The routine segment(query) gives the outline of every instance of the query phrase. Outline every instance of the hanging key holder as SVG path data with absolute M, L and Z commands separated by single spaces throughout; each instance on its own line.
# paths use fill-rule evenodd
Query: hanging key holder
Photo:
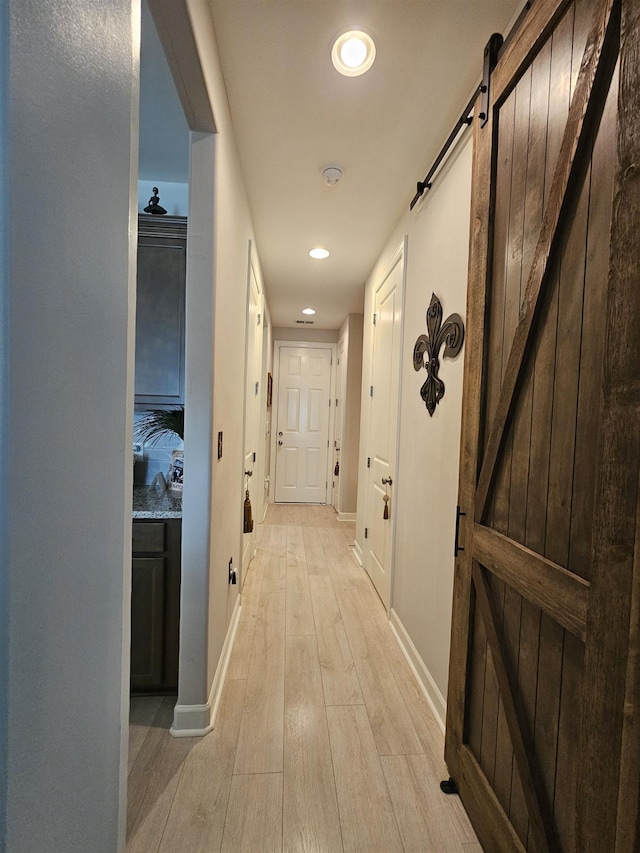
M 392 483 L 392 477 L 382 477 L 382 483 L 385 487 L 385 493 L 383 496 L 384 506 L 383 515 L 383 519 L 388 520 L 389 518 L 389 507 L 390 497 L 388 493 L 388 488 Z

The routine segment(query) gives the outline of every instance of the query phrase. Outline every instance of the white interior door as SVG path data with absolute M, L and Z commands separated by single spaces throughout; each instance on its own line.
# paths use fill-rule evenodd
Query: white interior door
M 334 431 L 332 470 L 332 505 L 338 513 L 340 509 L 340 463 L 344 421 L 344 390 L 346 385 L 344 349 L 344 338 L 338 344 L 336 368 L 335 413 Z
M 242 558 L 242 568 L 241 577 L 243 582 L 246 574 L 246 569 L 255 552 L 255 511 L 258 503 L 257 496 L 257 486 L 258 454 L 261 450 L 260 433 L 260 387 L 262 344 L 261 309 L 261 292 L 252 264 L 250 267 L 247 318 L 246 368 L 245 391 L 244 457 L 243 480 L 243 500 L 248 489 L 253 510 L 254 532 L 243 533 Z
M 370 460 L 368 468 L 366 526 L 366 537 L 364 541 L 364 565 L 385 606 L 389 607 L 391 581 L 393 534 L 394 490 L 397 444 L 403 277 L 403 253 L 399 252 L 393 266 L 374 291 L 374 308 L 371 367 L 369 444 L 367 454 Z M 385 495 L 388 495 L 388 519 L 384 519 Z
M 275 502 L 296 502 L 327 503 L 330 404 L 332 350 L 328 347 L 324 348 L 279 345 L 278 389 L 276 431 Z

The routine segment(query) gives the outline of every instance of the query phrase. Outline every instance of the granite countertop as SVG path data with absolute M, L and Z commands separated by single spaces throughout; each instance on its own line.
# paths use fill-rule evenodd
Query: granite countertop
M 169 490 L 161 492 L 155 487 L 150 491 L 148 486 L 135 486 L 133 490 L 133 510 L 132 515 L 133 519 L 176 518 L 182 518 L 182 493 Z

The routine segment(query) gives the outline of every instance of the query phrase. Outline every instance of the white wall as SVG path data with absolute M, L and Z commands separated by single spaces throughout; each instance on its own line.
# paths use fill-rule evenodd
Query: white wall
M 334 343 L 338 341 L 339 334 L 339 330 L 315 329 L 302 326 L 293 328 L 277 327 L 273 328 L 273 339 L 284 341 L 304 341 L 324 343 Z
M 342 443 L 340 455 L 340 471 L 338 513 L 352 515 L 356 512 L 357 504 L 360 428 L 362 373 L 363 315 L 349 313 L 340 330 L 340 340 L 344 340 L 344 352 L 346 359 L 345 384 L 342 403 L 344 407 L 343 418 Z
M 205 628 L 207 654 L 206 695 L 201 694 L 201 700 L 212 699 L 211 690 L 219 683 L 221 658 L 228 632 L 230 615 L 234 613 L 239 590 L 228 583 L 228 562 L 230 557 L 237 566 L 241 553 L 243 493 L 243 436 L 237 425 L 243 423 L 246 296 L 250 241 L 255 239 L 235 142 L 208 4 L 203 0 L 190 0 L 187 4 L 216 127 L 215 142 L 215 178 L 211 176 L 214 221 L 213 248 L 213 383 L 211 440 L 216 441 L 218 431 L 223 431 L 224 447 L 222 459 L 218 460 L 216 453 L 211 454 L 210 548 L 208 558 L 208 616 Z M 188 460 L 185 454 L 185 480 L 188 474 Z M 185 445 L 188 453 L 188 439 L 185 435 Z M 188 701 L 195 702 L 192 693 Z
M 2 697 L 2 792 L 6 798 L 5 827 L 0 847 L 14 853 L 114 853 L 119 847 L 126 761 L 121 766 L 121 748 L 127 725 L 131 517 L 136 208 L 137 130 L 137 84 L 139 13 L 129 0 L 58 0 L 39 3 L 10 0 L 3 8 L 2 127 L 10 145 L 3 167 L 12 185 L 3 184 L 2 231 L 9 252 L 2 276 L 2 304 L 10 310 L 10 323 L 3 338 L 2 443 L 5 470 L 0 478 L 4 585 L 2 636 L 6 639 L 0 673 L 7 692 Z
M 443 724 L 447 686 L 454 563 L 453 550 L 457 492 L 464 348 L 455 360 L 441 358 L 440 377 L 446 385 L 445 395 L 431 418 L 419 394 L 427 373 L 414 371 L 412 356 L 417 337 L 426 333 L 426 313 L 433 291 L 441 300 L 445 319 L 453 311 L 465 317 L 469 226 L 472 145 L 468 136 L 451 155 L 432 188 L 412 212 L 404 214 L 379 259 L 366 288 L 363 376 L 368 376 L 371 333 L 371 287 L 388 264 L 403 236 L 408 235 L 401 374 L 399 462 L 393 485 L 393 499 L 398 502 L 390 617 L 413 661 Z M 363 392 L 360 462 L 360 486 L 366 484 L 367 395 Z M 364 527 L 364 488 L 359 489 L 356 540 L 361 547 Z

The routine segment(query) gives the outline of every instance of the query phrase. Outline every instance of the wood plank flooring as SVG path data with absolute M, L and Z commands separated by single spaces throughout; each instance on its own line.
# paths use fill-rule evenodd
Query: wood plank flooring
M 175 698 L 138 698 L 131 702 L 127 853 L 261 853 L 268 850 L 289 853 L 482 853 L 459 798 L 441 794 L 438 783 L 448 775 L 443 759 L 443 737 L 390 629 L 381 601 L 351 551 L 355 525 L 338 522 L 332 507 L 270 505 L 265 523 L 258 526 L 258 549 L 243 586 L 241 617 L 214 731 L 203 739 L 171 738 L 168 732 Z

